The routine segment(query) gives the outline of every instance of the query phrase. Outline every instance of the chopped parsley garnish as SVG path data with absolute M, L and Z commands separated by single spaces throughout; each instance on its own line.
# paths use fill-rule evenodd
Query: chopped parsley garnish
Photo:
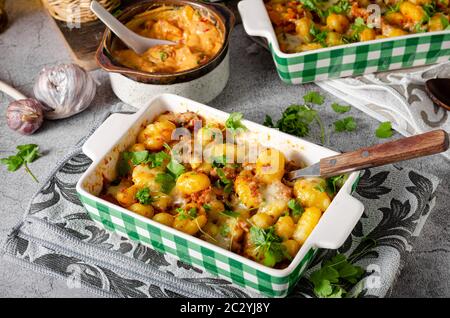
M 321 30 L 314 25 L 312 25 L 310 29 L 310 33 L 314 38 L 314 42 L 320 43 L 323 47 L 327 47 L 326 39 L 327 37 L 328 31 L 326 30 Z M 315 92 L 311 92 L 310 94 L 313 93 L 319 94 Z M 322 102 L 323 102 L 323 96 L 322 98 Z M 317 104 L 321 104 L 322 103 L 317 103 Z
M 243 114 L 239 112 L 233 112 L 233 114 L 232 112 L 227 120 L 226 119 L 225 126 L 232 131 L 234 131 L 240 129 L 246 130 L 247 129 L 245 125 L 243 125 L 241 121 L 243 118 Z
M 222 168 L 216 168 L 216 172 L 219 178 L 217 185 L 219 187 L 223 187 L 224 192 L 228 194 L 232 192 L 233 186 L 233 182 L 227 178 Z
M 236 218 L 240 216 L 241 215 L 237 212 L 235 212 L 230 210 L 226 210 L 219 213 L 221 214 L 228 217 Z
M 391 121 L 387 121 L 386 122 L 382 122 L 378 127 L 375 132 L 375 135 L 379 138 L 388 138 L 392 136 L 393 134 Z
M 25 144 L 23 145 L 19 145 L 15 148 L 18 150 L 16 154 L 8 157 L 0 159 L 0 163 L 5 164 L 7 167 L 8 171 L 15 171 L 19 169 L 23 165 L 27 173 L 31 176 L 34 181 L 38 182 L 37 178 L 34 175 L 29 168 L 27 164 L 34 161 L 42 155 L 39 152 L 39 146 L 35 144 Z
M 264 126 L 273 128 L 274 126 L 274 124 L 272 118 L 268 115 L 266 113 L 265 118 L 265 119 L 263 123 Z
M 151 198 L 150 189 L 147 187 L 140 189 L 136 194 L 136 199 L 142 204 L 147 205 L 154 201 L 152 197 Z
M 357 128 L 357 125 L 353 117 L 351 116 L 350 116 L 334 122 L 335 130 L 336 132 L 353 131 Z
M 145 151 L 129 152 L 125 151 L 121 153 L 118 163 L 117 171 L 120 176 L 126 176 L 130 172 L 131 168 L 128 161 L 131 161 L 133 165 L 145 164 L 149 164 L 151 168 L 162 166 L 165 160 L 171 159 L 169 155 L 163 151 L 156 153 L 149 153 L 148 151 L 144 150 Z
M 344 297 L 349 289 L 361 279 L 365 271 L 362 267 L 358 266 L 352 265 L 343 254 L 338 254 L 331 259 L 323 262 L 321 268 L 315 271 L 310 275 L 309 280 L 314 286 L 314 292 L 317 297 L 326 298 L 340 298 Z
M 305 103 L 311 103 L 319 105 L 322 105 L 324 101 L 324 96 L 323 96 L 319 93 L 315 91 L 311 91 L 311 92 L 306 93 L 303 97 Z
M 168 53 L 167 53 L 163 51 L 162 51 L 159 53 L 161 61 L 164 62 L 168 57 Z
M 300 216 L 303 214 L 304 210 L 304 209 L 300 203 L 295 199 L 292 199 L 288 201 L 288 206 L 291 211 L 293 216 Z
M 211 209 L 211 205 L 209 204 L 205 204 L 207 203 L 203 204 L 203 209 L 204 207 L 205 211 L 210 211 Z
M 319 191 L 320 192 L 324 192 L 326 191 L 325 187 L 321 184 L 318 184 L 313 188 Z
M 227 162 L 227 159 L 226 155 L 222 155 L 224 156 L 220 156 L 213 158 L 212 165 L 215 168 L 223 168 Z
M 182 208 L 178 208 L 175 210 L 178 214 L 178 218 L 182 220 L 190 219 L 192 220 L 196 218 L 198 214 L 197 213 L 197 208 L 193 207 L 194 208 L 190 208 L 187 212 L 186 210 Z
M 351 106 L 349 106 L 341 105 L 337 103 L 333 103 L 331 106 L 333 110 L 337 113 L 344 113 L 348 112 L 351 108 Z
M 263 257 L 263 264 L 269 267 L 272 267 L 285 258 L 289 257 L 280 237 L 275 234 L 275 230 L 274 226 L 270 227 L 265 230 L 255 226 L 250 227 L 250 239 L 255 246 L 259 255 Z
M 330 197 L 333 197 L 343 185 L 347 179 L 348 177 L 348 175 L 344 174 L 342 175 L 334 176 L 326 179 L 326 185 L 327 183 L 326 191 Z
M 155 181 L 161 185 L 161 191 L 164 193 L 169 194 L 175 185 L 176 184 L 175 179 L 173 175 L 169 173 L 160 173 L 156 175 Z
M 295 136 L 302 137 L 307 136 L 310 131 L 310 125 L 313 121 L 317 122 L 321 130 L 321 137 L 322 143 L 324 143 L 325 135 L 323 124 L 316 110 L 313 109 L 306 105 L 291 105 L 282 113 L 282 117 L 278 120 L 275 127 L 284 132 Z

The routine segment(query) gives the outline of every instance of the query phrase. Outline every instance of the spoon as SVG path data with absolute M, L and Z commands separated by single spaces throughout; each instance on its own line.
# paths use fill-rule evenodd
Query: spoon
M 287 174 L 288 179 L 293 180 L 302 177 L 318 176 L 327 177 L 335 176 L 345 173 L 388 164 L 443 152 L 449 148 L 449 135 L 443 130 L 435 130 L 429 132 L 384 143 L 350 152 L 345 153 L 321 159 L 320 161 L 303 169 L 292 171 Z
M 97 17 L 120 39 L 130 48 L 138 54 L 142 54 L 152 47 L 160 45 L 172 45 L 177 43 L 170 41 L 166 40 L 154 39 L 141 36 L 130 30 L 105 9 L 96 1 L 92 1 L 90 7 L 91 11 L 94 12 Z
M 450 110 L 450 78 L 433 78 L 435 79 L 430 79 L 426 81 L 425 87 L 428 94 L 433 102 L 439 106 L 444 108 Z

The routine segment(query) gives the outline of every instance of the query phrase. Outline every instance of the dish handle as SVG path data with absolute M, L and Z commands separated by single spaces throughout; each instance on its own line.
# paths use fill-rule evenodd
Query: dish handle
M 331 249 L 337 249 L 341 247 L 349 236 L 360 219 L 364 209 L 364 205 L 358 200 L 349 194 L 347 194 L 339 200 L 335 202 L 334 210 L 333 213 L 329 214 L 322 218 L 321 223 L 320 232 L 314 233 L 316 237 L 313 241 L 318 248 Z
M 266 38 L 273 45 L 277 45 L 277 41 L 269 16 L 262 0 L 243 0 L 238 3 L 238 9 L 241 16 L 243 25 L 245 30 L 248 35 L 253 36 L 258 36 Z
M 135 118 L 135 116 L 128 114 L 111 114 L 94 132 L 86 141 L 82 147 L 82 152 L 95 162 L 99 160 L 117 143 L 133 122 Z

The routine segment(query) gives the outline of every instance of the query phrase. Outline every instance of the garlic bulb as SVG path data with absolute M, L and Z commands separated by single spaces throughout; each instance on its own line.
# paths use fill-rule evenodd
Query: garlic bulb
M 25 135 L 29 135 L 33 133 L 42 125 L 44 117 L 42 109 L 42 106 L 37 100 L 30 98 L 26 99 L 23 99 L 12 102 L 8 106 L 6 114 L 8 126 L 13 130 Z
M 59 119 L 69 117 L 82 111 L 90 105 L 96 93 L 96 84 L 92 77 L 82 68 L 75 64 L 61 64 L 51 67 L 45 68 L 41 71 L 37 80 L 34 86 L 34 92 L 35 96 L 44 106 L 44 114 L 47 119 Z

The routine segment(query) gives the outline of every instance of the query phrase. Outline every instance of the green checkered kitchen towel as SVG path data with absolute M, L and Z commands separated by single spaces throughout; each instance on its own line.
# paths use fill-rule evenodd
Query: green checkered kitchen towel
M 76 182 L 92 162 L 81 151 L 84 138 L 54 169 L 30 203 L 21 222 L 10 232 L 3 250 L 4 257 L 23 266 L 64 279 L 70 288 L 86 288 L 97 294 L 108 297 L 255 297 L 259 296 L 199 269 L 157 252 L 150 248 L 109 232 L 92 221 L 79 200 L 75 188 Z M 339 250 L 320 250 L 306 276 L 323 262 L 339 252 L 356 259 L 357 264 L 367 269 L 369 275 L 354 288 L 363 297 L 383 297 L 387 295 L 394 282 L 405 254 L 410 250 L 414 237 L 418 235 L 435 202 L 434 192 L 439 181 L 436 177 L 405 168 L 388 166 L 364 171 L 355 195 L 365 206 L 364 214 L 351 235 Z M 311 284 L 303 277 L 289 297 L 314 297 Z

